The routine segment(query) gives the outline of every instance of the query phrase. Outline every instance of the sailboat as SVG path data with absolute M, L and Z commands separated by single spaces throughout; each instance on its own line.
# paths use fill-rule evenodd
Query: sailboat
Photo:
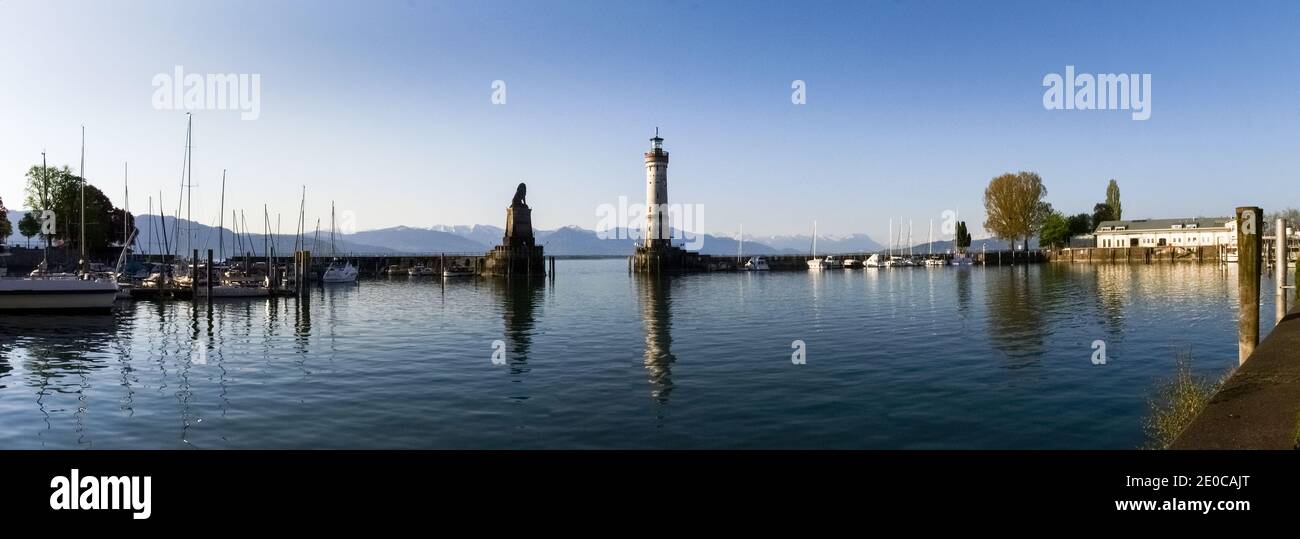
M 332 259 L 329 265 L 322 275 L 322 281 L 326 283 L 354 283 L 357 278 L 358 270 L 349 262 L 341 259 L 336 256 L 336 248 L 335 244 L 336 226 L 334 204 L 331 202 L 331 253 Z
M 807 265 L 810 270 L 821 270 L 827 268 L 826 260 L 817 258 L 816 253 L 817 229 L 817 224 L 814 220 L 813 226 L 812 249 L 810 259 L 806 261 Z
M 934 256 L 933 249 L 933 219 L 931 219 L 929 225 L 928 237 L 929 253 L 925 261 L 925 267 L 938 267 L 946 265 L 941 258 Z
M 85 182 L 84 165 L 84 130 L 83 126 L 81 176 L 81 223 L 80 236 L 81 260 L 78 274 L 54 274 L 47 271 L 48 241 L 46 247 L 46 257 L 30 277 L 15 279 L 0 279 L 0 312 L 72 312 L 89 311 L 110 312 L 117 297 L 119 288 L 114 276 L 93 274 L 87 271 L 88 266 L 85 256 L 85 214 L 84 191 Z M 43 153 L 42 174 L 48 173 Z
M 893 223 L 892 216 L 889 225 L 889 239 L 888 256 L 883 262 L 878 263 L 882 267 L 890 267 L 888 268 L 898 267 L 904 265 L 902 257 L 896 256 L 893 253 L 896 238 L 893 231 Z

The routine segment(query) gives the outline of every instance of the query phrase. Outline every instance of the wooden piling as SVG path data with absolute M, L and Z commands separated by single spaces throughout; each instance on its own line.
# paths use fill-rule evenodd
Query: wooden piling
M 1281 218 L 1277 218 L 1275 225 L 1275 252 L 1274 257 L 1276 266 L 1274 272 L 1276 284 L 1275 291 L 1276 319 L 1275 324 L 1280 324 L 1287 313 L 1287 297 L 1286 293 L 1287 267 L 1287 232 L 1285 226 L 1285 221 Z
M 1263 223 L 1263 213 L 1260 207 L 1239 207 L 1235 209 L 1237 226 L 1239 313 L 1239 364 L 1244 364 L 1253 352 L 1259 341 L 1259 316 L 1261 244 L 1259 230 Z
M 192 249 L 192 254 L 190 268 L 190 275 L 191 279 L 190 284 L 191 299 L 197 299 L 198 295 L 197 293 L 198 281 L 197 267 L 198 257 L 198 249 Z
M 206 281 L 205 287 L 208 298 L 211 302 L 214 276 L 213 267 L 214 258 L 212 249 L 207 249 Z

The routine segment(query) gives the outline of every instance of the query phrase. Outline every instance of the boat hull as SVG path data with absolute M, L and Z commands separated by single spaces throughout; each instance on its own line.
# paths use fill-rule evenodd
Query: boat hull
M 118 295 L 118 288 L 115 283 L 106 282 L 71 280 L 16 279 L 12 280 L 0 280 L 0 312 L 110 312 Z

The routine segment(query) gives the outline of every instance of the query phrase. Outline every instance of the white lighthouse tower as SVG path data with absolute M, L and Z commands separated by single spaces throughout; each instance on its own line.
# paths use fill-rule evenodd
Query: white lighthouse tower
M 646 173 L 646 190 L 647 210 L 645 240 L 644 244 L 646 248 L 667 247 L 670 243 L 672 222 L 669 215 L 663 215 L 668 203 L 667 190 L 667 169 L 670 155 L 662 147 L 663 139 L 659 136 L 657 127 L 655 135 L 651 140 L 652 144 L 650 151 L 644 154 Z

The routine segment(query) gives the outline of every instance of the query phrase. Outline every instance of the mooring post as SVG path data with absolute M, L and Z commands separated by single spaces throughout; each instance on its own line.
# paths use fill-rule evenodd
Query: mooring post
M 214 258 L 212 249 L 207 249 L 206 284 L 206 289 L 208 300 L 211 302 L 213 286 L 213 275 L 214 277 L 213 264 Z
M 1239 320 L 1239 364 L 1244 364 L 1253 352 L 1259 340 L 1259 316 L 1261 244 L 1259 230 L 1263 223 L 1263 213 L 1260 207 L 1237 207 L 1236 211 L 1238 258 Z
M 1283 218 L 1277 218 L 1275 225 L 1275 253 L 1274 257 L 1276 261 L 1275 272 L 1276 289 L 1275 293 L 1276 315 L 1276 320 L 1275 324 L 1280 323 L 1287 313 L 1287 297 L 1286 293 L 1287 267 L 1287 232 Z
M 190 280 L 191 295 L 191 299 L 197 299 L 198 275 L 197 271 L 198 255 L 198 249 L 192 249 L 192 254 L 190 272 L 191 282 Z

